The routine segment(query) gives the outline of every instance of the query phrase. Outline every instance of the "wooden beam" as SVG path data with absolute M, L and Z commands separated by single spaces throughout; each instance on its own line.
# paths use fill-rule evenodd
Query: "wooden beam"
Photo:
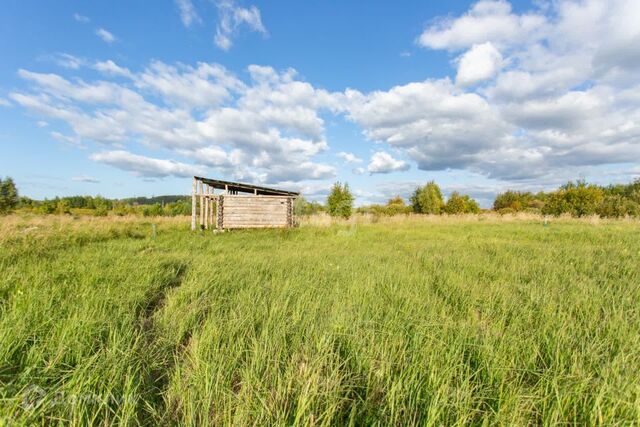
M 192 211 L 191 226 L 191 230 L 195 232 L 196 226 L 196 208 L 197 202 L 196 198 L 197 186 L 197 181 L 195 177 L 194 177 L 192 185 Z
M 208 195 L 209 191 L 209 187 L 206 183 L 205 186 L 205 203 L 204 208 L 205 206 L 204 213 L 204 228 L 208 230 L 209 214 L 209 199 Z
M 202 228 L 204 224 L 204 193 L 203 186 L 204 186 L 202 181 L 200 181 L 200 186 L 199 190 L 200 196 L 200 228 Z

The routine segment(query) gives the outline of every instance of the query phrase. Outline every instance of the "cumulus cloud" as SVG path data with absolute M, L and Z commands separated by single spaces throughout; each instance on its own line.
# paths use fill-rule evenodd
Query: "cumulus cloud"
M 196 10 L 191 0 L 175 0 L 176 4 L 178 7 L 180 13 L 180 17 L 182 22 L 185 27 L 190 27 L 194 23 L 198 23 L 202 21 Z
M 474 4 L 468 12 L 462 16 L 454 19 L 448 18 L 438 19 L 421 34 L 418 40 L 420 45 L 433 49 L 447 49 L 451 50 L 467 48 L 477 44 L 492 42 L 499 45 L 521 41 L 536 42 L 547 23 L 546 17 L 539 13 L 532 12 L 521 15 L 517 15 L 512 12 L 511 4 L 505 0 L 483 0 Z
M 116 38 L 112 33 L 107 30 L 103 28 L 100 28 L 96 30 L 95 34 L 99 37 L 104 41 L 109 44 L 113 43 L 116 39 Z
M 276 70 L 267 66 L 251 65 L 241 77 L 215 63 L 175 64 L 153 62 L 140 70 L 130 70 L 107 60 L 90 66 L 101 72 L 100 79 L 88 80 L 26 70 L 18 72 L 29 88 L 9 94 L 10 101 L 48 120 L 65 122 L 70 128 L 66 136 L 86 142 L 97 142 L 118 150 L 140 144 L 149 149 L 164 149 L 184 160 L 232 178 L 267 183 L 331 180 L 336 169 L 316 159 L 330 148 L 325 133 L 325 114 L 342 115 L 360 127 L 368 140 L 381 144 L 368 167 L 354 168 L 353 173 L 377 173 L 405 168 L 413 161 L 421 171 L 462 170 L 511 183 L 531 180 L 550 182 L 577 176 L 584 170 L 622 163 L 633 163 L 640 153 L 640 56 L 635 48 L 640 40 L 640 3 L 632 0 L 558 0 L 517 13 L 506 0 L 482 0 L 460 15 L 437 19 L 429 24 L 417 42 L 425 48 L 446 50 L 451 56 L 455 83 L 448 77 L 413 82 L 370 92 L 348 89 L 341 92 L 326 92 L 299 78 L 294 70 Z M 258 9 L 238 7 L 234 2 L 220 2 L 220 45 L 230 47 L 239 27 L 245 26 L 266 34 Z M 346 163 L 353 163 L 352 152 L 334 153 Z
M 384 174 L 392 172 L 400 171 L 404 171 L 408 170 L 410 166 L 407 162 L 393 158 L 391 155 L 385 152 L 377 152 L 372 155 L 370 163 L 367 167 L 367 171 L 372 174 L 376 174 L 379 173 Z
M 68 79 L 56 74 L 19 70 L 18 74 L 32 87 L 30 92 L 15 92 L 10 95 L 13 101 L 38 115 L 67 123 L 73 132 L 65 137 L 81 141 L 93 141 L 119 148 L 140 144 L 152 149 L 164 148 L 200 166 L 214 169 L 219 175 L 265 183 L 330 179 L 337 174 L 333 166 L 314 161 L 314 157 L 328 149 L 324 134 L 324 122 L 320 115 L 323 110 L 336 111 L 340 109 L 342 95 L 327 92 L 297 79 L 294 70 L 277 71 L 269 67 L 249 66 L 249 80 L 243 81 L 218 64 L 176 65 L 154 62 L 139 72 L 130 71 L 109 60 L 92 65 L 107 77 L 125 77 L 117 82 L 108 80 L 86 81 L 78 79 Z M 124 163 L 130 170 L 147 163 L 107 162 L 121 168 Z M 143 168 L 140 175 L 149 175 Z M 118 153 L 119 161 L 125 155 Z
M 260 11 L 256 6 L 252 6 L 245 8 L 237 5 L 234 0 L 218 0 L 217 5 L 219 18 L 214 39 L 215 44 L 222 50 L 229 50 L 233 43 L 233 38 L 242 26 L 248 27 L 251 31 L 260 33 L 264 36 L 268 33 L 262 22 Z
M 469 86 L 494 77 L 503 65 L 503 58 L 499 51 L 489 41 L 482 44 L 475 45 L 460 58 L 458 62 L 458 68 L 456 78 L 456 83 L 463 86 Z
M 348 152 L 339 152 L 335 155 L 345 161 L 347 163 L 359 163 L 363 161 L 362 159 L 357 157 L 355 154 Z
M 203 174 L 204 168 L 171 160 L 159 159 L 138 155 L 122 150 L 115 150 L 95 153 L 90 156 L 92 160 L 112 166 L 122 170 L 132 172 L 137 175 L 146 177 L 157 178 L 170 176 L 181 177 L 188 177 Z
M 349 117 L 363 128 L 365 135 L 373 141 L 386 143 L 408 155 L 424 170 L 464 169 L 502 180 L 523 180 L 550 176 L 565 177 L 567 172 L 577 174 L 581 168 L 624 162 L 640 154 L 640 98 L 630 94 L 639 88 L 640 55 L 632 48 L 640 38 L 640 4 L 629 0 L 614 0 L 609 2 L 560 0 L 517 14 L 507 1 L 483 0 L 476 3 L 463 15 L 437 19 L 427 26 L 417 42 L 425 48 L 445 50 L 457 55 L 456 86 L 446 78 L 412 83 L 366 94 L 348 90 Z

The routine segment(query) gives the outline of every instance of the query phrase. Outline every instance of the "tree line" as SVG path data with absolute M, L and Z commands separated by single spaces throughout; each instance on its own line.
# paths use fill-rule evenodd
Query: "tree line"
M 640 178 L 630 183 L 601 186 L 587 183 L 581 180 L 575 182 L 571 181 L 554 191 L 533 193 L 524 191 L 508 190 L 496 196 L 491 210 L 503 214 L 510 214 L 522 212 L 556 216 L 565 215 L 576 217 L 595 215 L 612 218 L 640 217 Z M 386 204 L 374 204 L 353 209 L 353 196 L 347 184 L 335 183 L 327 199 L 325 210 L 332 216 L 348 218 L 353 212 L 380 215 L 393 215 L 414 213 L 436 215 L 477 214 L 483 212 L 476 200 L 468 195 L 453 191 L 445 201 L 439 186 L 433 180 L 422 186 L 418 186 L 411 196 L 408 204 L 399 196 L 392 197 Z M 304 214 L 312 214 L 322 209 L 318 204 L 309 204 L 299 210 Z
M 569 182 L 554 191 L 537 193 L 509 190 L 497 195 L 491 210 L 503 214 L 525 212 L 556 216 L 568 215 L 577 217 L 595 215 L 603 217 L 640 217 L 640 178 L 630 183 L 601 186 L 581 181 Z M 13 180 L 8 177 L 0 180 L 0 214 L 6 214 L 16 210 L 41 214 L 65 214 L 103 216 L 110 215 L 175 216 L 191 214 L 191 197 L 179 195 L 148 198 L 110 199 L 99 196 L 83 196 L 57 197 L 40 201 L 20 196 Z M 393 197 L 384 204 L 373 204 L 354 208 L 354 197 L 347 183 L 335 182 L 325 202 L 308 201 L 302 196 L 296 200 L 294 210 L 297 215 L 313 215 L 324 211 L 335 217 L 348 218 L 356 213 L 393 216 L 413 213 L 437 215 L 476 214 L 483 212 L 476 200 L 468 195 L 454 192 L 445 199 L 438 184 L 432 181 L 416 188 L 407 202 L 400 196 Z

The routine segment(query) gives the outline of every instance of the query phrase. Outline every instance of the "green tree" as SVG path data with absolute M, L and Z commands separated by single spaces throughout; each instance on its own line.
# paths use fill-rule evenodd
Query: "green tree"
M 414 212 L 426 214 L 441 214 L 444 205 L 441 191 L 438 185 L 433 181 L 431 181 L 424 186 L 416 188 L 411 198 L 412 207 Z
M 18 191 L 12 178 L 8 177 L 4 180 L 0 180 L 0 214 L 4 214 L 12 212 L 18 205 L 19 199 Z
M 544 214 L 559 215 L 567 213 L 573 216 L 581 217 L 595 214 L 603 201 L 605 193 L 603 189 L 595 185 L 589 185 L 580 181 L 576 183 L 570 182 L 549 195 L 542 211 Z
M 348 184 L 343 185 L 339 182 L 335 182 L 327 199 L 327 211 L 331 216 L 338 217 L 348 218 L 352 215 L 354 197 L 353 196 L 349 189 Z
M 448 199 L 443 209 L 445 213 L 450 214 L 456 214 L 471 213 L 475 214 L 480 212 L 480 208 L 477 202 L 468 195 L 461 195 L 457 192 L 453 192 Z

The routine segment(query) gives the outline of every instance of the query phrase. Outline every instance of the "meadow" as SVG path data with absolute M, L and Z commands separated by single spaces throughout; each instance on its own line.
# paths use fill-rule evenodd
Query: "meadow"
M 333 223 L 324 217 L 306 221 L 297 229 L 191 233 L 188 218 L 90 218 L 15 216 L 0 218 L 0 425 L 46 424 L 201 425 L 640 425 L 640 222 L 627 220 L 554 219 L 547 223 L 538 217 L 503 217 L 482 215 L 471 217 L 418 217 Z

